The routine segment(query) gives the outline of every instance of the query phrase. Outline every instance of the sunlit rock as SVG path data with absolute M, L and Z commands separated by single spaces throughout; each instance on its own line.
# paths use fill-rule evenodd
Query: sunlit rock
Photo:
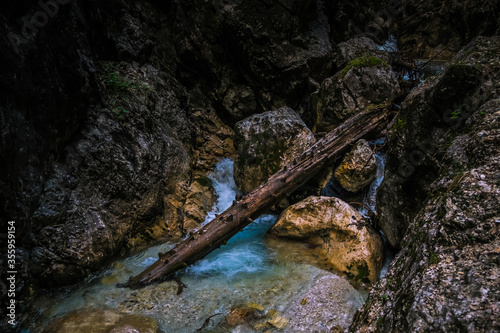
M 323 258 L 328 266 L 346 275 L 354 281 L 360 283 L 376 283 L 383 261 L 383 248 L 381 239 L 374 229 L 363 222 L 362 216 L 346 203 L 335 197 L 311 197 L 291 206 L 284 211 L 272 230 L 272 234 L 282 237 L 301 239 L 317 246 L 314 250 Z
M 375 156 L 367 141 L 362 139 L 357 141 L 351 151 L 345 155 L 340 165 L 335 170 L 334 175 L 337 180 L 342 186 L 345 189 L 351 192 L 356 192 L 360 190 L 371 183 L 376 176 L 377 168 Z

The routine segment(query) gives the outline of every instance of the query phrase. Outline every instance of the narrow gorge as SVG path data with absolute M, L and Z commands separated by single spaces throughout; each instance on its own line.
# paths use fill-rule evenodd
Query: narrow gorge
M 165 332 L 500 332 L 500 268 L 500 2 L 493 0 L 436 1 L 252 0 L 137 0 L 23 0 L 0 4 L 0 163 L 1 332 Z M 186 240 L 197 237 L 227 209 L 245 201 L 271 177 L 288 172 L 302 160 L 323 158 L 327 150 L 309 150 L 332 136 L 346 144 L 311 173 L 306 173 L 285 196 L 275 188 L 273 205 L 242 230 L 208 255 L 178 266 L 174 273 L 139 289 L 122 288 L 125 283 Z M 340 130 L 359 116 L 377 112 L 383 120 L 366 130 L 354 139 L 346 140 Z

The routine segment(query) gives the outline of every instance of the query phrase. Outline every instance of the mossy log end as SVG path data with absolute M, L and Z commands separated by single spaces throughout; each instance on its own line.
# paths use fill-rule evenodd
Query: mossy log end
M 282 199 L 288 196 L 319 172 L 327 163 L 331 163 L 353 143 L 359 139 L 376 130 L 382 129 L 388 122 L 388 113 L 386 109 L 380 108 L 374 108 L 351 118 L 329 133 L 298 157 L 269 178 L 267 182 L 243 197 L 238 201 L 233 202 L 232 206 L 166 253 L 161 255 L 157 261 L 138 275 L 130 278 L 128 282 L 117 286 L 122 287 L 139 288 L 168 279 L 176 271 L 194 263 L 222 245 L 247 225 Z

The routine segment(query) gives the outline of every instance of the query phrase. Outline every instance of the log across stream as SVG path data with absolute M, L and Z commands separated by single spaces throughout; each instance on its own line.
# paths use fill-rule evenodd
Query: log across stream
M 387 123 L 387 110 L 383 108 L 374 108 L 349 119 L 328 134 L 290 163 L 274 174 L 264 184 L 245 196 L 239 201 L 234 201 L 232 205 L 221 214 L 217 216 L 209 223 L 165 254 L 160 255 L 157 261 L 139 274 L 131 278 L 127 283 L 117 285 L 121 287 L 140 288 L 153 283 L 165 280 L 178 270 L 188 267 L 214 250 L 227 243 L 228 240 L 280 200 L 286 197 L 314 176 L 328 163 L 332 162 L 355 141 Z
M 90 308 L 100 311 L 104 309 L 113 309 L 121 313 L 146 316 L 154 319 L 164 333 L 191 333 L 202 327 L 207 318 L 214 316 L 206 328 L 222 332 L 234 332 L 234 327 L 224 327 L 225 318 L 232 308 L 250 303 L 262 305 L 266 311 L 275 310 L 290 321 L 284 331 L 296 331 L 335 326 L 347 327 L 356 311 L 366 299 L 366 292 L 353 289 L 345 278 L 316 267 L 317 263 L 306 244 L 276 239 L 265 239 L 266 232 L 275 223 L 276 215 L 264 214 L 228 241 L 226 245 L 208 255 L 186 269 L 175 274 L 187 287 L 179 294 L 176 281 L 153 284 L 139 290 L 115 287 L 115 283 L 124 282 L 132 274 L 137 274 L 156 261 L 158 252 L 166 252 L 174 247 L 175 243 L 167 243 L 154 246 L 142 252 L 114 262 L 108 270 L 86 280 L 80 288 L 64 291 L 59 295 L 48 295 L 44 298 L 40 298 L 34 306 L 40 313 L 32 315 L 33 321 L 28 332 L 41 332 L 47 323 L 68 313 Z M 236 195 L 236 189 L 232 177 L 233 165 L 231 160 L 222 159 L 209 177 L 213 182 L 219 200 L 210 215 L 215 216 L 230 206 Z M 312 298 L 305 295 L 310 288 L 328 288 L 328 292 L 319 293 Z M 308 319 L 300 316 L 296 311 L 305 311 Z M 240 332 L 251 332 L 255 330 L 238 328 Z M 301 305 L 303 298 L 307 298 L 307 304 Z

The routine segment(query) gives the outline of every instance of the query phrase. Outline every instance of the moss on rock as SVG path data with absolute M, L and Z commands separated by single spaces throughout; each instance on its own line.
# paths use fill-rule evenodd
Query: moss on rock
M 358 57 L 349 62 L 346 66 L 342 71 L 339 77 L 339 79 L 343 79 L 347 74 L 353 67 L 371 67 L 379 65 L 388 66 L 386 62 L 379 58 L 371 56 L 361 56 L 363 57 Z

